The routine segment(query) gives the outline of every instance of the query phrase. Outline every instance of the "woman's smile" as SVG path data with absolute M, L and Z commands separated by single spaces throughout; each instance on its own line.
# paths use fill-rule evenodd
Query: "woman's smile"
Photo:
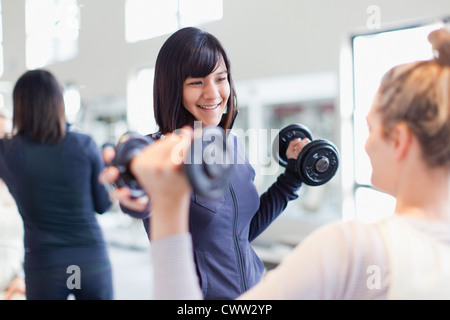
M 230 85 L 228 79 L 228 73 L 223 59 L 220 59 L 215 69 L 210 74 L 205 77 L 200 77 L 196 78 L 192 77 L 188 77 L 183 84 L 183 105 L 194 117 L 197 121 L 201 121 L 204 126 L 216 126 L 220 123 L 222 116 L 226 109 L 229 96 L 230 96 Z

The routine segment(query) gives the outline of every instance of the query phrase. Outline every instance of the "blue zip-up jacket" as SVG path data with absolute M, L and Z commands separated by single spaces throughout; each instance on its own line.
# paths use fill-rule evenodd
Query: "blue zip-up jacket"
M 266 192 L 259 196 L 254 184 L 255 172 L 248 160 L 244 147 L 237 136 L 231 136 L 234 140 L 234 153 L 236 157 L 235 171 L 230 179 L 228 189 L 223 196 L 216 199 L 207 199 L 193 192 L 190 207 L 190 231 L 192 235 L 195 259 L 198 274 L 200 279 L 202 291 L 205 299 L 233 299 L 261 281 L 264 271 L 264 265 L 253 249 L 250 243 L 268 227 L 283 211 L 290 201 L 298 198 L 297 192 L 301 185 L 301 180 L 291 170 L 287 169 Z M 148 233 L 149 227 L 148 213 L 141 215 L 122 207 L 123 211 L 137 217 L 144 218 L 144 224 Z
M 98 180 L 99 173 L 105 168 L 99 148 L 89 135 L 68 131 L 62 141 L 56 145 L 32 143 L 26 135 L 17 135 L 10 139 L 0 139 L 0 179 L 4 180 L 16 202 L 24 222 L 25 236 L 25 271 L 60 266 L 79 265 L 96 261 L 104 261 L 109 264 L 107 248 L 102 232 L 94 213 L 102 213 L 108 210 L 111 204 L 107 190 Z

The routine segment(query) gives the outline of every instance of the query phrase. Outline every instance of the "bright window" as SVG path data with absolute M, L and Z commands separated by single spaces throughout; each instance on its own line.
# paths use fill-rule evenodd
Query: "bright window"
M 368 112 L 377 89 L 381 81 L 382 76 L 392 67 L 399 64 L 428 59 L 432 59 L 432 49 L 427 39 L 428 34 L 439 26 L 433 25 L 385 32 L 372 35 L 363 35 L 355 37 L 353 41 L 354 59 L 354 70 L 355 114 L 354 118 L 355 132 L 355 145 L 356 181 L 360 184 L 370 184 L 371 169 L 369 160 L 364 150 L 364 146 L 368 133 L 365 118 Z
M 372 188 L 370 180 L 372 171 L 369 159 L 365 151 L 365 142 L 368 136 L 368 130 L 365 117 L 369 111 L 383 75 L 392 67 L 399 64 L 432 58 L 432 49 L 427 39 L 428 34 L 433 30 L 441 27 L 443 23 L 423 23 L 414 26 L 357 35 L 352 37 L 351 50 L 352 66 L 345 66 L 343 70 L 352 70 L 353 86 L 350 90 L 341 93 L 341 102 L 342 114 L 347 115 L 342 120 L 342 130 L 344 149 L 353 153 L 353 159 L 346 158 L 348 162 L 353 161 L 353 168 L 349 167 L 343 174 L 343 185 L 348 187 L 348 196 L 353 198 L 351 202 L 354 212 L 350 214 L 349 206 L 344 207 L 344 218 L 355 218 L 365 221 L 372 221 L 393 214 L 395 203 L 393 198 Z M 352 99 L 346 99 L 345 94 L 352 90 Z M 348 79 L 344 76 L 341 80 L 343 89 Z M 344 199 L 344 203 L 349 203 L 348 199 Z M 354 109 L 347 108 L 352 104 Z M 347 131 L 346 122 L 350 127 Z M 352 143 L 353 147 L 347 147 Z M 347 136 L 351 132 L 351 136 Z
M 66 85 L 65 88 L 64 94 L 65 110 L 66 118 L 69 123 L 74 123 L 77 119 L 78 116 L 81 109 L 81 98 L 79 90 L 76 86 L 72 85 Z
M 153 90 L 154 68 L 143 68 L 137 72 L 137 74 L 130 79 L 128 86 L 127 121 L 129 129 L 145 135 L 156 132 L 157 128 L 156 122 L 154 118 L 153 105 Z
M 68 60 L 75 57 L 78 53 L 79 21 L 79 9 L 77 0 L 26 0 L 26 15 L 25 19 L 26 27 L 26 64 L 28 69 L 40 68 L 52 63 Z
M 158 0 L 127 0 L 125 7 L 125 34 L 127 42 L 135 42 L 174 32 L 182 27 L 198 25 L 222 19 L 223 13 L 223 0 L 166 0 L 162 1 Z
M 213 21 L 221 20 L 223 16 L 223 0 L 180 0 L 179 3 L 180 27 L 190 26 L 195 25 L 199 25 Z

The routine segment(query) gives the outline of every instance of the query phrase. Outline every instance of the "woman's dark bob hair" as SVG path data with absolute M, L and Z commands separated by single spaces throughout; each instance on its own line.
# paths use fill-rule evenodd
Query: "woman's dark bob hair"
M 230 129 L 237 114 L 237 107 L 235 90 L 230 71 L 231 66 L 227 55 L 223 47 L 217 38 L 205 31 L 192 27 L 188 27 L 179 30 L 169 37 L 162 47 L 158 55 L 155 66 L 154 91 L 154 111 L 156 122 L 159 127 L 159 131 L 164 134 L 174 131 L 186 125 L 192 125 L 196 119 L 185 109 L 182 102 L 183 86 L 184 81 L 189 77 L 205 77 L 214 71 L 219 59 L 223 59 L 227 69 L 230 88 L 230 96 L 227 103 L 227 108 L 219 125 L 224 129 Z
M 66 131 L 65 110 L 63 95 L 63 88 L 54 76 L 49 72 L 45 70 L 31 70 L 23 74 L 17 81 L 13 90 L 13 130 L 15 134 L 28 136 L 34 143 L 43 143 L 56 144 L 61 141 L 64 136 Z

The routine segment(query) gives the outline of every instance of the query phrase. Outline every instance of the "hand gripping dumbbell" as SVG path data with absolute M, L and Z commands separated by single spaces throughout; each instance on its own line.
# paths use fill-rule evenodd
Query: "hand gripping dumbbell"
M 282 167 L 287 167 L 288 161 L 286 154 L 290 141 L 300 138 L 301 139 L 307 138 L 312 141 L 306 145 L 299 154 L 296 160 L 295 171 L 305 184 L 312 186 L 318 186 L 326 183 L 334 177 L 339 165 L 339 153 L 336 147 L 330 142 L 326 140 L 313 140 L 310 131 L 306 126 L 298 124 L 292 124 L 282 129 L 274 140 L 272 153 L 274 158 Z
M 202 136 L 195 138 L 183 163 L 183 169 L 194 190 L 201 195 L 208 198 L 214 198 L 222 195 L 228 184 L 228 180 L 235 168 L 220 157 L 215 158 L 210 152 L 204 152 L 212 142 L 215 148 L 222 148 L 221 152 L 227 153 L 230 149 L 224 130 L 219 127 L 204 127 Z M 115 183 L 119 187 L 129 187 L 132 198 L 137 198 L 146 194 L 132 173 L 130 167 L 131 160 L 141 152 L 147 146 L 156 141 L 149 136 L 143 136 L 135 132 L 127 132 L 121 136 L 116 146 L 116 155 L 111 164 L 119 169 L 119 177 Z M 209 140 L 204 137 L 207 136 Z

